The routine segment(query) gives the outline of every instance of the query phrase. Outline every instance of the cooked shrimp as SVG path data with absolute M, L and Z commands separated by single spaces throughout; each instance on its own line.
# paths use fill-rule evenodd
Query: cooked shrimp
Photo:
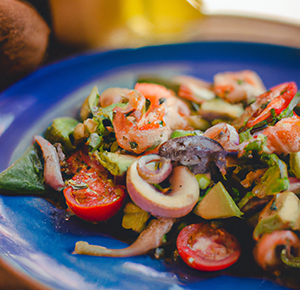
M 294 153 L 300 151 L 300 118 L 296 116 L 288 118 L 285 118 L 281 120 L 273 126 L 270 126 L 260 132 L 267 137 L 267 147 L 270 152 L 269 153 L 285 154 Z
M 238 150 L 237 146 L 239 143 L 239 136 L 235 128 L 232 126 L 226 123 L 220 123 L 218 124 L 213 126 L 205 131 L 203 135 L 206 137 L 210 138 L 218 142 L 222 145 L 225 150 L 230 151 L 236 151 Z
M 216 95 L 232 103 L 244 101 L 248 102 L 252 100 L 252 99 L 266 91 L 265 87 L 262 81 L 258 75 L 254 72 L 249 70 L 243 70 L 245 71 L 217 73 L 214 77 L 214 91 Z
M 128 151 L 138 154 L 140 154 L 147 150 L 153 149 L 163 142 L 169 139 L 172 125 L 167 123 L 168 117 L 167 119 L 168 106 L 164 103 L 166 103 L 173 98 L 170 91 L 164 87 L 156 84 L 142 83 L 135 86 L 134 94 L 127 94 L 128 99 L 129 97 L 130 110 L 118 107 L 114 109 L 115 113 L 112 123 L 115 131 L 115 135 L 119 146 Z M 151 102 L 148 109 L 145 113 L 145 104 L 147 98 Z M 134 98 L 135 94 L 139 97 Z
M 191 112 L 187 104 L 175 96 L 173 92 L 164 87 L 163 86 L 149 83 L 137 83 L 135 86 L 135 90 L 139 91 L 146 99 L 150 100 L 152 106 L 158 106 L 160 103 L 165 109 L 165 113 L 164 120 L 167 126 L 171 127 L 171 130 L 182 129 L 191 129 L 188 123 L 188 118 Z
M 283 230 L 279 231 L 275 231 L 269 234 L 264 234 L 262 238 L 258 241 L 253 251 L 254 257 L 259 266 L 266 270 L 273 270 L 277 267 L 282 263 L 277 251 L 278 247 L 291 247 L 295 246 L 299 247 L 300 241 L 296 234 L 291 231 L 287 230 Z
M 163 142 L 167 141 L 170 136 L 171 132 L 170 127 L 166 125 L 163 120 L 164 112 L 164 108 L 160 106 L 161 107 L 156 107 L 148 111 L 144 114 L 139 119 L 132 116 L 132 114 L 127 116 L 118 108 L 115 109 L 115 113 L 114 118 L 112 123 L 115 131 L 115 135 L 119 146 L 128 151 L 138 154 L 142 153 L 147 150 L 151 149 L 157 146 Z
M 182 75 L 174 76 L 174 77 L 171 79 L 180 84 L 179 90 L 178 92 L 178 96 L 187 100 L 200 104 L 204 102 L 205 101 L 213 99 L 215 96 L 214 92 L 212 90 L 212 84 L 200 79 L 195 77 Z
M 109 105 L 110 101 L 118 99 L 118 102 L 122 102 L 128 104 L 124 107 L 118 107 L 114 108 L 114 115 L 112 123 L 114 128 L 116 138 L 120 147 L 128 151 L 139 154 L 152 149 L 156 147 L 163 142 L 168 140 L 172 131 L 178 129 L 192 129 L 188 124 L 188 118 L 190 115 L 190 110 L 186 103 L 175 96 L 173 92 L 160 85 L 148 83 L 136 83 L 134 90 L 126 90 L 115 88 L 108 90 L 101 94 L 100 101 L 108 99 L 104 104 Z M 147 104 L 146 100 L 150 101 L 150 104 Z
M 113 88 L 109 88 L 103 91 L 100 96 L 100 106 L 104 108 L 110 105 L 120 103 L 125 96 L 130 93 L 130 90 L 126 88 L 123 88 L 115 87 Z

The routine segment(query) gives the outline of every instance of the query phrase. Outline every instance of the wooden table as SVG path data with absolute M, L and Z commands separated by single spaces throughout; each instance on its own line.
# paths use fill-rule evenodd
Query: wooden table
M 266 43 L 282 45 L 296 47 L 300 48 L 300 27 L 289 24 L 258 19 L 223 16 L 212 16 L 208 17 L 204 17 L 203 21 L 197 24 L 187 37 L 185 41 L 213 41 L 217 40 L 224 41 L 244 41 Z M 14 269 L 10 269 L 8 265 L 5 264 L 5 262 L 0 260 L 0 290 L 45 290 L 49 289 L 38 282 Z M 70 47 L 63 46 L 54 40 L 51 40 L 47 57 L 44 64 L 49 64 L 79 52 L 80 50 Z

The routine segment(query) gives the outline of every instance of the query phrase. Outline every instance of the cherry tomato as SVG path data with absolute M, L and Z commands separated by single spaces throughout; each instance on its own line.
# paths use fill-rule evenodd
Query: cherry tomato
M 203 223 L 198 224 L 191 224 L 182 229 L 177 238 L 177 248 L 180 255 L 184 262 L 189 266 L 197 270 L 206 271 L 216 271 L 224 269 L 235 263 L 238 259 L 241 252 L 239 244 L 235 237 L 223 229 L 213 229 L 209 224 Z
M 125 192 L 122 186 L 118 186 L 113 183 L 113 181 L 108 178 L 108 174 L 104 171 L 99 169 L 99 167 L 91 167 L 82 162 L 79 167 L 75 166 L 78 170 L 71 180 L 68 181 L 69 186 L 66 187 L 63 192 L 68 206 L 77 216 L 84 220 L 92 222 L 97 222 L 107 220 L 115 215 L 122 205 L 125 197 Z M 86 155 L 84 153 L 80 158 L 85 159 Z M 76 154 L 76 160 L 79 164 L 78 154 Z
M 295 95 L 297 91 L 297 85 L 293 82 L 289 83 L 284 83 L 280 85 L 276 86 L 272 88 L 267 92 L 258 97 L 257 100 L 262 105 L 252 116 L 248 121 L 246 126 L 249 128 L 271 117 L 272 117 L 272 109 L 277 117 L 280 113 L 286 109 Z M 263 110 L 262 108 L 266 103 L 267 105 Z

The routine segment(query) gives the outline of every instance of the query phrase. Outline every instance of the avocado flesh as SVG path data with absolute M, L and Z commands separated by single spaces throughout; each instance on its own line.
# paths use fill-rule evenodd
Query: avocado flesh
M 0 173 L 0 192 L 7 194 L 20 194 L 41 195 L 46 193 L 45 185 L 44 184 L 43 165 L 39 156 L 39 151 L 38 146 L 35 144 L 29 147 L 23 155 L 14 163 L 4 171 Z
M 128 202 L 125 207 L 124 209 L 124 213 L 122 221 L 122 227 L 126 229 L 131 229 L 134 231 L 139 232 L 139 233 L 143 231 L 149 218 L 150 218 L 150 214 L 140 208 L 132 202 Z
M 70 139 L 70 136 L 79 122 L 76 119 L 68 117 L 60 117 L 62 118 L 57 118 L 53 120 L 52 124 L 47 129 L 44 135 L 47 140 L 52 144 L 57 143 L 61 143 L 65 152 L 69 152 L 76 149 L 76 148 L 72 143 Z
M 260 214 L 258 223 L 255 228 L 253 234 L 254 239 L 257 240 L 265 233 L 270 233 L 277 230 L 282 230 L 287 229 L 298 230 L 299 228 L 300 206 L 300 202 L 298 197 L 292 192 L 288 191 L 284 191 L 284 192 L 276 194 L 273 198 L 262 211 Z
M 80 113 L 80 117 L 82 121 L 86 120 L 90 115 L 92 112 L 92 107 L 94 106 L 98 106 L 99 102 L 99 94 L 98 89 L 95 85 L 92 90 L 89 96 L 86 98 L 81 107 Z
M 290 157 L 289 162 L 291 170 L 296 177 L 299 178 L 300 178 L 300 152 L 296 152 L 298 153 L 290 153 Z
M 219 98 L 216 98 L 211 100 L 204 102 L 203 103 L 198 111 L 203 118 L 212 121 L 215 119 L 222 119 L 224 118 L 235 119 L 240 116 L 243 112 L 244 111 L 242 106 L 238 104 L 231 104 Z
M 213 186 L 200 202 L 196 206 L 194 209 L 194 213 L 199 216 L 205 219 L 217 219 L 233 217 L 239 217 L 243 214 L 239 209 L 234 201 L 221 182 L 219 182 Z
M 132 163 L 137 160 L 137 157 L 131 156 L 132 155 L 127 155 L 116 153 L 106 151 L 102 152 L 99 151 L 94 153 L 97 159 L 102 165 L 104 167 L 112 174 L 115 176 L 120 176 L 124 175 L 127 170 Z

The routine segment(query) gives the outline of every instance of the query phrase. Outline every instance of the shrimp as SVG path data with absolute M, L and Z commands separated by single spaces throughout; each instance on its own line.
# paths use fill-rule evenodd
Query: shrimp
M 184 99 L 200 104 L 207 100 L 211 100 L 216 97 L 215 96 L 214 92 L 212 90 L 212 84 L 204 81 L 195 77 L 182 75 L 179 75 L 172 78 L 175 82 L 180 84 L 179 90 L 178 92 L 178 96 Z
M 249 70 L 243 70 L 245 71 L 217 73 L 214 77 L 214 91 L 216 95 L 220 97 L 229 102 L 234 103 L 245 101 L 249 103 L 252 99 L 266 91 L 266 89 L 262 81 L 258 75 L 254 72 Z
M 188 124 L 188 117 L 190 116 L 191 112 L 187 104 L 174 95 L 174 93 L 166 88 L 160 85 L 148 83 L 137 83 L 135 86 L 135 90 L 139 91 L 146 99 L 150 100 L 152 106 L 158 106 L 160 103 L 165 109 L 165 114 L 164 118 L 165 122 L 172 130 L 181 129 L 192 129 Z
M 129 97 L 130 110 L 118 107 L 116 107 L 112 123 L 115 131 L 115 135 L 119 146 L 128 151 L 139 154 L 156 147 L 160 144 L 168 140 L 174 127 L 187 128 L 187 122 L 184 118 L 184 114 L 188 114 L 190 111 L 184 111 L 184 106 L 177 105 L 174 112 L 171 111 L 177 103 L 176 99 L 168 89 L 160 85 L 146 83 L 136 84 L 134 92 L 135 94 L 127 94 L 128 99 Z M 146 99 L 150 101 L 149 109 L 145 110 Z M 139 97 L 132 101 L 132 99 L 136 93 Z M 181 102 L 178 98 L 178 102 Z
M 206 137 L 210 138 L 220 143 L 226 151 L 236 151 L 238 150 L 239 140 L 239 136 L 235 128 L 232 126 L 226 123 L 220 123 L 218 124 L 213 126 L 205 131 L 203 135 Z
M 122 148 L 130 152 L 138 154 L 151 150 L 160 144 L 168 140 L 173 130 L 180 129 L 191 129 L 188 122 L 188 118 L 191 112 L 186 103 L 176 97 L 174 93 L 163 86 L 150 83 L 136 83 L 134 90 L 128 91 L 116 88 L 108 92 L 108 90 L 101 94 L 100 100 L 105 97 L 110 97 L 105 103 L 109 104 L 110 98 L 114 100 L 117 98 L 122 102 L 128 103 L 125 107 L 116 106 L 114 109 L 114 114 L 112 122 L 118 144 Z M 115 96 L 122 93 L 122 96 Z M 149 100 L 149 104 L 145 101 Z
M 120 147 L 128 151 L 133 153 L 140 154 L 147 150 L 151 149 L 168 140 L 170 136 L 171 132 L 170 127 L 166 125 L 163 120 L 164 112 L 164 108 L 160 106 L 149 110 L 139 118 L 136 118 L 131 114 L 127 116 L 118 108 L 115 108 L 115 114 L 112 123 L 115 131 L 115 135 L 118 143 Z
M 275 231 L 269 234 L 264 234 L 260 240 L 257 243 L 253 251 L 254 257 L 259 266 L 266 270 L 274 270 L 282 263 L 277 251 L 278 247 L 283 246 L 289 249 L 289 248 L 294 246 L 299 248 L 300 241 L 296 234 L 289 230 L 283 230 L 279 231 Z
M 296 116 L 292 116 L 294 117 L 285 118 L 281 120 L 273 126 L 270 126 L 263 130 L 259 132 L 267 137 L 267 148 L 269 151 L 268 153 L 284 154 L 295 153 L 300 151 L 300 118 Z
M 123 88 L 115 87 L 113 88 L 109 88 L 105 90 L 101 93 L 99 102 L 101 107 L 105 108 L 106 107 L 110 105 L 120 103 L 126 95 L 130 93 L 130 90 L 126 88 Z

